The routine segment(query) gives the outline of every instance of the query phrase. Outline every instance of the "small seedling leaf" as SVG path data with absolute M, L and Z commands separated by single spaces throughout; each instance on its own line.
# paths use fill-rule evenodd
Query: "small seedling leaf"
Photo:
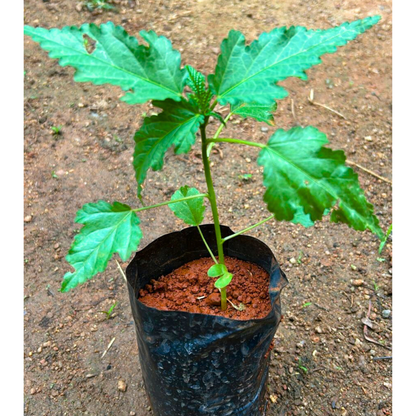
M 209 110 L 210 103 L 212 96 L 212 92 L 206 88 L 206 79 L 204 75 L 196 70 L 187 64 L 186 69 L 188 73 L 188 77 L 186 81 L 194 93 L 191 97 L 198 105 L 200 109 L 202 114 L 206 114 Z
M 175 216 L 183 220 L 186 224 L 195 226 L 200 225 L 204 218 L 205 207 L 204 205 L 204 198 L 200 197 L 184 201 L 169 204 L 169 208 L 174 212 Z M 183 186 L 172 195 L 171 200 L 173 201 L 187 197 L 200 194 L 200 192 L 195 188 L 190 188 L 187 186 Z
M 134 139 L 136 143 L 133 158 L 133 164 L 136 174 L 136 178 L 138 185 L 138 195 L 140 195 L 142 190 L 141 184 L 144 184 L 148 169 L 159 170 L 163 167 L 163 161 L 165 153 L 171 146 L 175 146 L 175 153 L 179 154 L 188 152 L 196 139 L 196 133 L 204 118 L 198 111 L 198 109 L 183 99 L 178 103 L 172 100 L 158 101 L 154 101 L 153 105 L 163 109 L 162 113 L 149 117 L 145 118 L 142 126 L 136 133 Z
M 321 63 L 320 56 L 329 53 L 334 53 L 338 46 L 344 45 L 349 41 L 354 39 L 379 21 L 380 16 L 375 16 L 350 23 L 346 22 L 339 26 L 324 30 L 309 30 L 303 27 L 276 28 L 269 32 L 262 33 L 258 39 L 247 45 L 244 35 L 240 31 L 230 30 L 228 37 L 221 43 L 221 53 L 218 58 L 215 74 L 209 75 L 208 80 L 212 91 L 222 106 L 228 103 L 235 105 L 241 102 L 255 102 L 259 104 L 273 105 L 275 100 L 285 98 L 288 94 L 285 89 L 275 83 L 290 77 L 298 77 L 304 80 L 308 79 L 305 71 L 313 66 Z
M 276 219 L 302 223 L 314 222 L 331 210 L 331 221 L 344 223 L 357 230 L 362 231 L 368 229 L 381 238 L 384 234 L 379 225 L 379 221 L 373 212 L 373 207 L 366 199 L 357 177 L 353 170 L 345 165 L 345 154 L 341 151 L 334 151 L 323 146 L 328 143 L 326 136 L 314 127 L 296 127 L 287 131 L 279 129 L 272 135 L 266 147 L 261 150 L 258 160 L 258 164 L 264 167 L 264 184 L 266 188 L 264 199 L 270 212 L 274 214 Z
M 233 277 L 233 276 L 231 273 L 227 272 L 224 274 L 218 279 L 216 281 L 214 284 L 215 287 L 219 289 L 222 289 L 229 285 Z
M 216 264 L 212 266 L 211 266 L 208 271 L 207 273 L 209 277 L 218 277 L 223 275 L 228 272 L 228 271 L 225 265 L 223 264 Z
M 49 57 L 58 59 L 61 66 L 73 66 L 76 70 L 74 80 L 80 82 L 91 82 L 98 85 L 105 84 L 117 85 L 125 91 L 131 90 L 121 99 L 130 104 L 144 103 L 149 100 L 164 100 L 169 98 L 180 102 L 186 78 L 186 71 L 180 68 L 181 64 L 180 53 L 172 48 L 171 42 L 165 36 L 158 36 L 152 31 L 141 31 L 140 35 L 147 42 L 149 46 L 140 45 L 135 37 L 129 36 L 121 26 L 116 26 L 110 21 L 99 26 L 92 24 L 85 24 L 80 27 L 68 26 L 61 29 L 53 29 L 49 30 L 39 27 L 24 26 L 25 34 L 29 36 L 44 49 L 49 52 Z M 89 53 L 85 47 L 84 40 L 84 34 L 96 42 L 94 51 Z
M 383 237 L 379 246 L 379 253 L 380 255 L 392 231 L 392 223 Z
M 143 234 L 139 227 L 140 220 L 132 209 L 127 205 L 117 202 L 110 204 L 104 201 L 84 205 L 77 214 L 74 221 L 84 225 L 76 236 L 66 258 L 76 271 L 66 273 L 62 284 L 61 291 L 66 292 L 91 278 L 96 274 L 105 270 L 108 262 L 114 253 L 118 253 L 123 261 L 127 261 L 132 252 L 137 249 Z

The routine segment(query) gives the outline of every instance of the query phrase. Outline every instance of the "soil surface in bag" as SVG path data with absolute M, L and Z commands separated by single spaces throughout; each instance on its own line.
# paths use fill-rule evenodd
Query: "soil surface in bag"
M 214 263 L 211 257 L 194 260 L 182 266 L 165 276 L 161 276 L 158 280 L 153 280 L 140 291 L 139 300 L 146 305 L 160 310 L 183 311 L 194 313 L 201 313 L 242 320 L 259 319 L 267 316 L 271 309 L 270 297 L 268 292 L 270 280 L 269 275 L 265 270 L 256 264 L 226 256 L 225 261 L 228 271 L 233 274 L 233 279 L 227 287 L 227 310 L 221 312 L 220 303 L 220 292 L 214 285 L 217 278 L 208 277 L 207 272 Z

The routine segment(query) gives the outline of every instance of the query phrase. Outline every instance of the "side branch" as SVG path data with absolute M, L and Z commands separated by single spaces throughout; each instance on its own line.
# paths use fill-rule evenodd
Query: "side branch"
M 252 229 L 259 226 L 275 217 L 273 213 L 272 215 L 255 224 L 229 236 L 222 239 L 223 244 L 226 241 L 231 239 Z
M 212 139 L 207 139 L 207 143 L 218 143 L 222 142 L 239 144 L 257 147 L 264 148 L 267 146 L 265 144 L 248 141 L 240 140 L 241 139 L 223 138 L 210 138 Z
M 135 209 L 131 210 L 134 212 L 137 212 L 146 210 L 159 207 L 161 206 L 168 205 L 192 199 L 204 197 L 209 198 L 208 194 L 204 193 L 205 194 L 199 194 L 186 197 L 178 199 L 174 201 L 171 200 L 156 204 Z

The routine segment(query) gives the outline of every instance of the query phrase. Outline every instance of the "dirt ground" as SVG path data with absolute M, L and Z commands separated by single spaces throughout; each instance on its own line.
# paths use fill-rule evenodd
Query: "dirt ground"
M 126 288 L 113 260 L 105 273 L 65 295 L 58 292 L 63 274 L 71 269 L 64 258 L 79 227 L 72 221 L 81 205 L 101 199 L 138 206 L 132 161 L 133 133 L 140 127 L 143 114 L 153 112 L 149 105 L 132 107 L 117 100 L 122 91 L 115 87 L 74 83 L 72 68 L 60 66 L 27 37 L 25 41 L 25 202 L 25 298 L 24 311 L 25 333 L 25 415 L 152 415 L 141 378 L 132 318 Z M 381 416 L 391 414 L 391 390 L 392 290 L 391 239 L 381 256 L 377 252 L 379 241 L 368 232 L 360 233 L 326 220 L 307 229 L 288 223 L 269 222 L 250 233 L 270 245 L 291 282 L 282 295 L 284 318 L 277 332 L 270 373 L 268 416 L 299 415 Z M 25 24 L 54 27 L 112 20 L 132 34 L 151 29 L 170 38 L 182 55 L 182 62 L 210 74 L 214 69 L 221 41 L 232 28 L 242 31 L 250 41 L 277 26 L 302 25 L 311 28 L 323 28 L 375 14 L 383 16 L 378 25 L 336 53 L 323 57 L 323 64 L 308 70 L 309 81 L 294 79 L 283 82 L 291 95 L 277 104 L 276 123 L 279 128 L 314 125 L 329 136 L 332 148 L 345 150 L 348 160 L 391 180 L 392 161 L 391 0 L 236 1 L 202 0 L 115 1 L 117 12 L 90 13 L 71 0 L 25 0 Z M 256 162 L 256 149 L 223 144 L 211 160 L 222 222 L 237 231 L 266 216 L 261 174 Z M 164 201 L 185 182 L 204 191 L 203 167 L 199 147 L 180 158 L 168 151 L 163 171 L 149 173 L 144 193 L 145 205 Z M 355 167 L 368 199 L 373 204 L 384 230 L 391 224 L 392 192 L 391 184 Z M 165 207 L 141 213 L 142 248 L 160 235 L 184 227 Z M 233 119 L 226 136 L 265 142 L 275 129 L 253 121 Z M 312 88 L 316 101 L 342 114 L 345 118 L 307 101 Z M 117 301 L 112 320 L 101 313 Z M 51 127 L 62 127 L 60 136 L 51 134 Z M 241 174 L 253 174 L 252 180 L 243 180 Z

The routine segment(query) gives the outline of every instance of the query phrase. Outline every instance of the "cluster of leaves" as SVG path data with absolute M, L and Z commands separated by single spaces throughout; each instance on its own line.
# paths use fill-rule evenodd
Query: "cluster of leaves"
M 76 69 L 74 77 L 75 81 L 117 85 L 127 93 L 120 99 L 129 104 L 140 104 L 148 101 L 161 110 L 158 114 L 145 118 L 141 127 L 136 133 L 133 162 L 140 198 L 148 169 L 161 170 L 167 149 L 173 146 L 176 154 L 187 153 L 195 143 L 197 130 L 205 127 L 211 116 L 224 125 L 231 115 L 250 118 L 273 125 L 273 114 L 277 106 L 276 101 L 286 97 L 289 93 L 278 83 L 289 77 L 307 78 L 305 71 L 321 62 L 320 58 L 323 54 L 330 53 L 373 26 L 380 18 L 376 16 L 344 24 L 325 30 L 309 30 L 303 27 L 277 28 L 260 36 L 248 45 L 243 34 L 233 29 L 223 41 L 215 72 L 207 77 L 189 65 L 182 67 L 180 54 L 166 37 L 157 35 L 152 31 L 141 31 L 140 35 L 148 46 L 140 44 L 136 38 L 128 35 L 124 29 L 109 22 L 101 25 L 87 24 L 48 30 L 26 26 L 25 32 L 63 66 L 71 66 Z M 367 202 L 356 175 L 345 163 L 344 152 L 328 149 L 326 136 L 313 127 L 296 127 L 289 130 L 278 129 L 270 138 L 267 144 L 257 144 L 261 149 L 257 163 L 264 167 L 265 203 L 276 219 L 310 226 L 329 212 L 331 221 L 347 224 L 357 230 L 369 230 L 382 238 L 383 234 L 371 204 Z M 61 291 L 66 291 L 85 281 L 104 269 L 113 253 L 118 253 L 124 262 L 138 246 L 142 237 L 136 212 L 140 211 L 124 204 L 99 201 L 84 206 L 77 214 L 75 221 L 84 225 L 76 238 L 66 258 L 76 271 L 65 275 Z M 198 225 L 202 222 L 204 212 L 203 199 L 195 188 L 182 187 L 172 198 L 170 206 L 176 215 L 188 224 Z M 228 284 L 232 276 L 219 264 L 210 269 L 210 275 L 217 278 L 217 287 Z M 229 116 L 225 120 L 214 110 L 217 104 L 230 106 Z M 86 37 L 94 42 L 93 51 L 86 46 Z

